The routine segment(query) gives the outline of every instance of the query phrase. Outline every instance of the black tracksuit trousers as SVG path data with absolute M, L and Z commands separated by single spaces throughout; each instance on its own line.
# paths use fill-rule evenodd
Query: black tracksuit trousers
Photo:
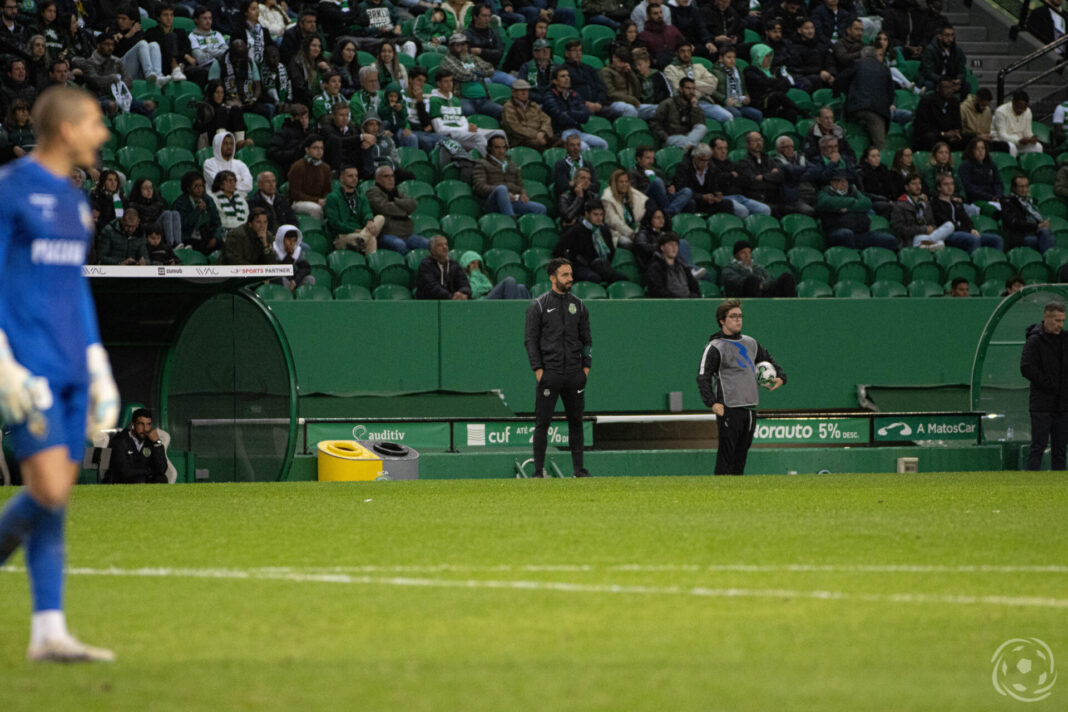
M 544 467 L 548 431 L 558 398 L 562 398 L 569 426 L 569 442 L 574 474 L 583 469 L 583 458 L 584 438 L 582 418 L 584 413 L 584 395 L 587 377 L 581 370 L 571 374 L 554 373 L 546 370 L 537 386 L 535 406 L 535 430 L 533 438 L 534 464 L 534 472 L 539 474 Z
M 749 449 L 753 440 L 756 425 L 755 412 L 747 408 L 735 407 L 725 407 L 724 416 L 717 416 L 718 436 L 719 440 L 714 475 L 743 475 Z

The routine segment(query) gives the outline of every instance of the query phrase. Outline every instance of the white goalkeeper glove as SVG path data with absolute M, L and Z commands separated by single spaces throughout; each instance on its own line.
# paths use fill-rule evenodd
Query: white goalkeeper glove
M 89 403 L 87 422 L 87 436 L 91 438 L 98 432 L 114 428 L 118 420 L 120 408 L 119 393 L 113 378 L 107 354 L 102 345 L 98 343 L 89 346 L 87 350 L 87 364 L 90 376 Z
M 0 420 L 7 424 L 12 425 L 23 423 L 33 415 L 51 408 L 53 400 L 47 379 L 34 376 L 24 367 L 15 361 L 5 333 L 0 329 Z

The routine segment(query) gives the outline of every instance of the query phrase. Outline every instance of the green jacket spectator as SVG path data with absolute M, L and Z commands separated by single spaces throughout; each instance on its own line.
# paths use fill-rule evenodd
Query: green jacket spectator
M 324 210 L 325 222 L 329 233 L 333 236 L 348 234 L 362 230 L 373 216 L 368 200 L 358 188 L 350 193 L 346 193 L 343 186 L 339 185 L 327 195 Z
M 361 125 L 366 116 L 378 116 L 380 109 L 386 102 L 383 91 L 371 92 L 361 89 L 354 93 L 349 103 L 352 123 L 356 125 Z
M 430 52 L 442 54 L 448 53 L 447 38 L 456 31 L 455 17 L 436 7 L 433 11 L 426 11 L 419 15 L 413 27 L 413 34 L 421 43 L 423 52 Z
M 696 126 L 703 126 L 705 122 L 704 112 L 697 106 L 692 105 L 680 95 L 676 95 L 661 102 L 649 124 L 653 132 L 665 144 L 670 136 L 686 135 Z
M 97 238 L 97 255 L 100 263 L 106 265 L 137 264 L 148 264 L 148 255 L 145 240 L 139 233 L 139 218 L 136 210 L 126 209 L 123 218 L 117 219 L 108 224 Z
M 730 83 L 735 82 L 741 96 L 747 96 L 748 93 L 743 74 L 735 67 L 731 70 L 732 74 L 732 79 L 728 81 L 727 68 L 720 63 L 716 63 L 710 71 L 716 80 L 716 86 L 711 94 L 711 98 L 714 103 L 725 107 L 727 97 L 728 87 Z

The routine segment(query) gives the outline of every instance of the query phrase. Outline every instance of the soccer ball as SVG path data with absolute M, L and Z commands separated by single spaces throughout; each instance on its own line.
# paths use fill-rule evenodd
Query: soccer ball
M 757 379 L 759 384 L 765 388 L 770 389 L 774 383 L 774 379 L 778 377 L 776 368 L 772 363 L 766 361 L 756 364 Z

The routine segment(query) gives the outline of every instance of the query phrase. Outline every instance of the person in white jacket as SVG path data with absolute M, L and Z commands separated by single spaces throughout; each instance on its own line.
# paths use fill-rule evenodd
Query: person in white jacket
M 631 187 L 630 180 L 625 170 L 618 169 L 611 175 L 609 184 L 604 190 L 601 197 L 605 210 L 605 225 L 610 229 L 615 246 L 629 248 L 633 242 L 633 237 L 644 216 L 648 199 L 646 195 Z
M 216 134 L 213 139 L 213 157 L 206 160 L 203 166 L 203 173 L 206 185 L 212 185 L 215 175 L 223 170 L 228 170 L 233 172 L 237 178 L 237 192 L 246 197 L 255 187 L 252 175 L 248 166 L 242 160 L 235 158 L 236 139 L 233 133 L 223 131 Z
M 1019 152 L 1043 152 L 1042 145 L 1032 131 L 1032 113 L 1029 107 L 1029 97 L 1025 91 L 1015 91 L 1012 96 L 1011 101 L 1003 104 L 996 109 L 993 116 L 992 135 L 994 140 L 1008 143 L 1010 154 L 1015 157 Z

